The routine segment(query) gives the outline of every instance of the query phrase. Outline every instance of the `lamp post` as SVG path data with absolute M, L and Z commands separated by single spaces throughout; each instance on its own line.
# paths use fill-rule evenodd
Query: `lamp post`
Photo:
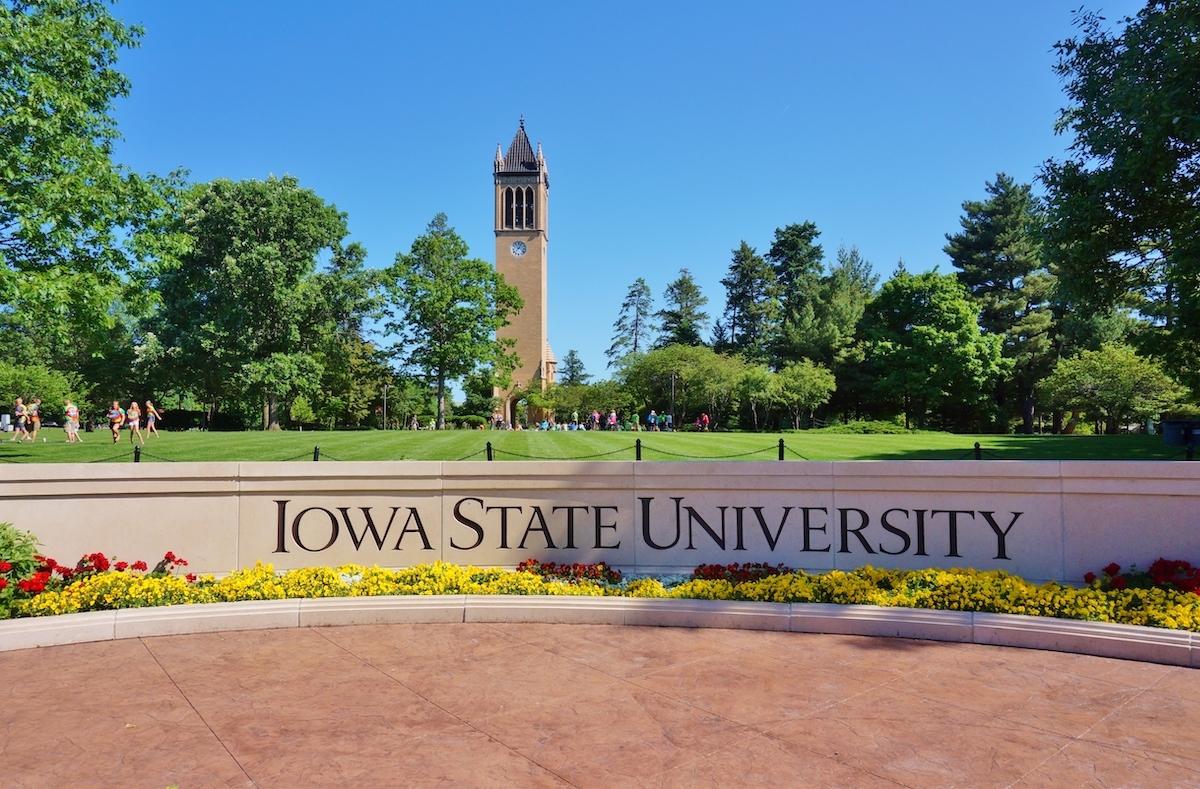
M 670 427 L 673 432 L 675 429 L 675 386 L 676 374 L 673 370 L 671 374 L 671 389 L 670 404 L 671 422 Z
M 383 428 L 385 431 L 388 427 L 387 416 L 387 392 L 390 385 L 385 383 L 383 386 Z

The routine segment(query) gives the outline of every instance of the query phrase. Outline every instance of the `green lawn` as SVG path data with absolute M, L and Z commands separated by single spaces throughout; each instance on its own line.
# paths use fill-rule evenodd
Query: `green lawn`
M 141 462 L 184 461 L 311 461 L 314 445 L 320 445 L 323 460 L 483 460 L 486 442 L 493 442 L 496 460 L 549 459 L 634 459 L 634 440 L 643 439 L 643 460 L 698 460 L 728 457 L 741 460 L 776 460 L 780 434 L 696 434 L 581 432 L 507 432 L 453 430 L 440 432 L 410 431 L 281 432 L 207 433 L 201 432 L 163 433 L 161 438 L 148 440 Z M 974 442 L 982 444 L 985 459 L 1181 459 L 1183 448 L 1164 446 L 1162 436 L 1026 436 L 926 434 L 900 435 L 851 435 L 804 431 L 784 434 L 788 459 L 837 460 L 955 459 L 972 457 Z M 127 435 L 114 447 L 108 431 L 83 434 L 83 445 L 66 445 L 61 429 L 45 429 L 36 445 L 0 442 L 0 462 L 131 462 L 134 454 Z

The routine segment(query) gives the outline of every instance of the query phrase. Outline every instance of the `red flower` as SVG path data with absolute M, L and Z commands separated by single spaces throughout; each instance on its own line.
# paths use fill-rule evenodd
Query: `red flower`
M 192 573 L 188 573 L 185 577 L 188 583 L 193 583 L 197 580 L 197 576 Z
M 132 570 L 144 572 L 148 569 L 147 564 L 143 561 L 139 560 L 131 564 L 130 567 Z
M 1104 568 L 1103 567 L 1103 572 L 1111 577 L 1117 576 L 1120 571 L 1120 566 L 1115 563 L 1111 563 Z
M 129 566 L 127 562 L 121 561 L 117 561 L 113 566 L 116 571 L 125 571 Z
M 8 562 L 0 560 L 0 572 L 7 572 L 12 569 L 12 565 Z
M 3 591 L 7 587 L 9 583 L 7 579 L 0 578 L 0 591 Z
M 50 573 L 46 571 L 36 573 L 29 579 L 18 581 L 17 585 L 20 590 L 28 593 L 35 594 L 41 593 L 50 579 Z
M 1126 579 L 1122 576 L 1118 575 L 1113 577 L 1111 581 L 1113 588 L 1119 590 L 1124 590 L 1127 586 Z
M 1090 585 L 1095 581 L 1097 577 L 1094 573 L 1087 572 L 1084 577 L 1085 583 Z

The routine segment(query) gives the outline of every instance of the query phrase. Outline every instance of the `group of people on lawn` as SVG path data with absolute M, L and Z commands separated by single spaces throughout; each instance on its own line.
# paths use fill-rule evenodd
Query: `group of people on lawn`
M 119 401 L 114 400 L 107 414 L 114 444 L 119 442 L 121 429 L 125 427 L 129 429 L 130 441 L 133 442 L 135 435 L 143 446 L 145 442 L 141 427 L 142 411 L 137 401 L 132 401 L 127 409 L 121 408 Z M 155 423 L 161 418 L 159 413 L 151 401 L 147 400 L 145 404 L 145 420 L 146 434 L 159 436 Z
M 14 434 L 10 441 L 20 443 L 26 440 L 36 442 L 42 419 L 42 406 L 40 398 L 34 398 L 29 404 L 25 404 L 23 398 L 17 397 L 12 410 L 14 425 Z M 128 409 L 121 408 L 119 401 L 114 400 L 107 414 L 114 443 L 119 442 L 121 429 L 126 426 L 130 431 L 131 444 L 135 436 L 144 446 L 145 442 L 141 427 L 143 412 L 137 401 L 131 402 Z M 83 443 L 79 431 L 81 418 L 78 406 L 69 398 L 64 400 L 64 429 L 67 443 Z M 149 399 L 145 403 L 145 434 L 159 436 L 155 423 L 161 419 L 161 414 Z

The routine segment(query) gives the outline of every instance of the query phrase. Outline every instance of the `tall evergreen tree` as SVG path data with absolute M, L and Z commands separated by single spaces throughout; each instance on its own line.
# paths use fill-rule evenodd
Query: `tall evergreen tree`
M 570 349 L 564 358 L 558 378 L 563 386 L 573 386 L 586 384 L 591 376 L 586 373 L 583 363 L 575 349 Z
M 653 305 L 651 291 L 644 279 L 639 277 L 629 288 L 625 299 L 622 303 L 618 319 L 614 324 L 614 331 L 610 348 L 606 352 L 610 368 L 615 362 L 628 355 L 648 351 L 650 337 L 655 328 L 651 320 L 651 311 Z
M 773 345 L 773 354 L 777 366 L 803 358 L 815 358 L 818 354 L 818 335 L 817 316 L 823 273 L 823 248 L 815 242 L 820 233 L 813 222 L 805 222 L 776 229 L 773 243 L 765 258 L 773 265 L 779 292 L 779 329 Z
M 770 357 L 769 348 L 776 327 L 778 312 L 777 288 L 774 269 L 744 240 L 734 252 L 727 276 L 720 281 L 726 289 L 726 304 L 723 317 L 714 329 L 714 347 L 720 351 L 729 350 L 742 353 L 751 361 L 765 361 Z
M 702 332 L 707 326 L 710 316 L 701 310 L 708 302 L 708 298 L 704 296 L 688 269 L 680 269 L 679 277 L 668 285 L 664 293 L 664 299 L 666 306 L 655 315 L 659 320 L 661 333 L 655 347 L 660 348 L 674 344 L 694 346 L 703 345 Z
M 1002 172 L 993 181 L 986 184 L 987 200 L 964 202 L 960 233 L 945 236 L 949 242 L 944 249 L 958 270 L 958 280 L 967 287 L 979 309 L 979 322 L 984 331 L 1002 338 L 1003 355 L 1014 363 L 1011 375 L 998 390 L 996 400 L 1003 412 L 1020 413 L 1025 433 L 1035 432 L 1036 386 L 1053 368 L 1056 356 L 1052 332 L 1055 317 L 1050 302 L 1055 280 L 1043 264 L 1039 236 L 1044 216 L 1029 184 L 1019 184 Z

